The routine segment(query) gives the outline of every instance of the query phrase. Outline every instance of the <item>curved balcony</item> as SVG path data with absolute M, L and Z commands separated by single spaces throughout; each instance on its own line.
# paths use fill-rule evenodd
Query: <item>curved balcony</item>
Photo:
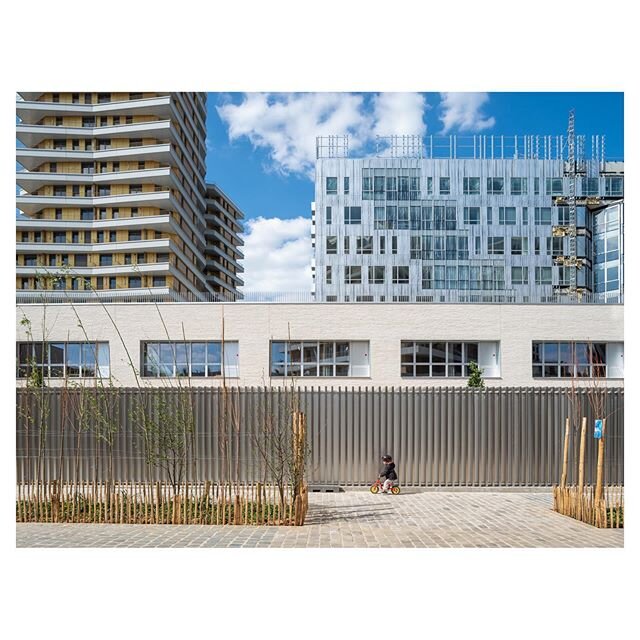
M 70 230 L 86 231 L 95 230 L 139 229 L 150 228 L 156 230 L 179 233 L 180 229 L 173 219 L 170 212 L 162 215 L 138 216 L 106 220 L 94 220 L 90 221 L 74 220 L 48 220 L 44 219 L 32 220 L 16 219 L 16 227 L 17 231 L 42 230 L 53 230 L 57 231 Z M 17 245 L 22 246 L 23 242 Z
M 170 238 L 158 239 L 94 243 L 59 243 L 45 242 L 35 243 L 29 242 L 16 244 L 16 254 L 29 254 L 40 253 L 44 254 L 79 253 L 130 253 L 147 251 L 166 252 L 175 252 L 176 248 Z
M 163 209 L 175 209 L 176 204 L 169 190 L 146 192 L 131 194 L 89 197 L 47 196 L 21 195 L 16 197 L 16 206 L 27 215 L 32 215 L 41 211 L 45 208 L 54 208 L 75 207 L 79 208 L 102 207 L 136 206 L 157 207 Z
M 145 145 L 141 146 L 90 151 L 82 151 L 47 149 L 23 148 L 16 149 L 16 161 L 26 169 L 30 171 L 47 162 L 85 162 L 108 161 L 137 161 L 154 160 L 164 164 L 176 163 L 172 152 L 170 143 L 163 144 Z
M 218 261 L 214 260 L 208 259 L 205 264 L 207 271 L 218 271 L 223 273 L 235 281 L 239 281 L 241 280 L 239 276 L 225 267 L 221 265 Z
M 236 272 L 244 272 L 244 269 L 242 265 L 231 257 L 228 252 L 214 245 L 207 245 L 205 252 L 205 254 L 209 254 L 213 253 L 219 256 L 231 264 L 236 268 Z M 215 259 L 214 257 L 214 261 L 217 262 Z
M 163 142 L 170 140 L 171 120 L 166 120 L 106 126 L 84 127 L 76 127 L 30 124 L 17 124 L 16 129 L 16 138 L 27 147 L 34 147 L 45 140 L 57 140 L 95 138 L 140 138 L 144 137 L 157 139 Z
M 231 253 L 236 255 L 240 259 L 244 258 L 244 254 L 238 248 L 238 247 L 217 231 L 211 228 L 207 228 L 205 231 L 205 235 L 215 239 L 219 242 L 226 246 Z M 243 245 L 244 243 L 238 236 L 236 239 L 237 245 Z
M 136 265 L 118 265 L 87 267 L 27 266 L 16 266 L 16 275 L 22 277 L 45 275 L 61 275 L 82 276 L 86 277 L 95 276 L 141 275 L 152 274 L 168 274 L 172 271 L 172 267 L 168 261 L 161 263 L 148 263 Z
M 127 171 L 96 173 L 89 174 L 79 173 L 57 173 L 30 171 L 21 171 L 16 173 L 16 184 L 26 191 L 32 193 L 43 186 L 48 185 L 77 184 L 81 185 L 102 184 L 147 184 L 152 183 L 156 185 L 168 187 L 178 182 L 172 177 L 172 171 L 170 167 L 161 167 L 161 168 Z
M 44 117 L 69 116 L 132 115 L 152 115 L 163 118 L 169 118 L 173 112 L 170 95 L 134 100 L 117 101 L 93 104 L 43 102 L 31 100 L 16 101 L 16 113 L 23 124 L 35 124 L 41 121 Z M 20 94 L 25 97 L 33 95 L 37 97 L 42 94 Z

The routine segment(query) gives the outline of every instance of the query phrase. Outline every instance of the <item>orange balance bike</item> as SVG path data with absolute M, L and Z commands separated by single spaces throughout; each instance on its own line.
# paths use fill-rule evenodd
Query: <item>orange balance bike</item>
M 371 493 L 377 494 L 383 491 L 383 481 L 379 478 L 377 478 L 374 484 L 370 488 Z M 400 487 L 397 485 L 391 485 L 390 492 L 394 495 L 398 495 L 400 492 Z

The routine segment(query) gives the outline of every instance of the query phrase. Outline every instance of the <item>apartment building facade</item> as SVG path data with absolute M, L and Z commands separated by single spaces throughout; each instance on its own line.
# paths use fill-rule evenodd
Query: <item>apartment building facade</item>
M 453 136 L 435 141 L 403 136 L 385 141 L 379 154 L 358 158 L 349 157 L 348 142 L 317 140 L 315 199 L 312 209 L 314 253 L 314 291 L 319 301 L 443 301 L 546 302 L 570 288 L 571 241 L 569 196 L 573 178 L 566 159 L 566 140 L 560 137 L 538 136 L 503 137 L 475 136 L 463 139 Z M 576 284 L 580 294 L 605 301 L 622 300 L 624 285 L 623 248 L 624 207 L 623 162 L 605 160 L 601 138 L 593 137 L 591 157 L 578 156 L 575 183 L 575 232 Z M 584 136 L 578 136 L 578 149 L 585 149 Z
M 193 92 L 91 93 L 22 92 L 16 104 L 18 148 L 15 155 L 21 168 L 15 176 L 19 192 L 16 204 L 22 215 L 16 219 L 16 286 L 18 299 L 36 290 L 41 294 L 80 296 L 89 291 L 100 295 L 153 294 L 170 299 L 200 299 L 223 292 L 233 298 L 242 282 L 239 248 L 242 213 L 216 185 L 206 185 L 206 94 Z M 211 198 L 223 202 L 222 207 L 210 207 Z

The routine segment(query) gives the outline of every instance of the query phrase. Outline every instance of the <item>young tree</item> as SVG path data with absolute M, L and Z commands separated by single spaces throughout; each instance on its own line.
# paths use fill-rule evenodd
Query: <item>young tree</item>
M 467 383 L 467 387 L 478 388 L 484 388 L 485 386 L 484 381 L 482 377 L 482 371 L 479 367 L 475 361 L 470 361 L 468 367 L 469 365 L 470 374 Z

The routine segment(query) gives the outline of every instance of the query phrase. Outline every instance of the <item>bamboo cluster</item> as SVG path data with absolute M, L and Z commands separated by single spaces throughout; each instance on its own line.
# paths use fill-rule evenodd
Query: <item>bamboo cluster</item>
M 49 482 L 22 483 L 17 485 L 16 522 L 65 523 L 159 524 L 270 525 L 303 526 L 308 508 L 308 487 L 303 483 L 298 491 L 286 486 L 285 501 L 281 500 L 279 488 L 272 484 L 256 483 L 186 482 L 176 485 L 165 481 L 151 482 L 128 482 L 111 484 L 104 482 L 82 482 L 61 484 L 56 480 Z
M 585 485 L 585 457 L 587 430 L 587 418 L 583 417 L 581 422 L 578 464 L 578 484 L 569 486 L 566 485 L 569 460 L 569 448 L 570 418 L 566 419 L 565 425 L 563 459 L 563 464 L 560 485 L 553 486 L 554 511 L 600 528 L 618 528 L 623 527 L 623 518 L 624 500 L 623 487 L 619 485 L 604 486 L 604 463 L 606 418 L 602 422 L 602 433 L 598 441 L 597 454 L 596 485 Z
M 623 487 L 619 485 L 613 485 L 602 488 L 600 497 L 596 498 L 596 488 L 592 486 L 585 486 L 581 489 L 576 485 L 567 487 L 553 486 L 554 511 L 600 528 L 621 528 L 625 525 L 623 521 L 624 511 L 624 494 Z

